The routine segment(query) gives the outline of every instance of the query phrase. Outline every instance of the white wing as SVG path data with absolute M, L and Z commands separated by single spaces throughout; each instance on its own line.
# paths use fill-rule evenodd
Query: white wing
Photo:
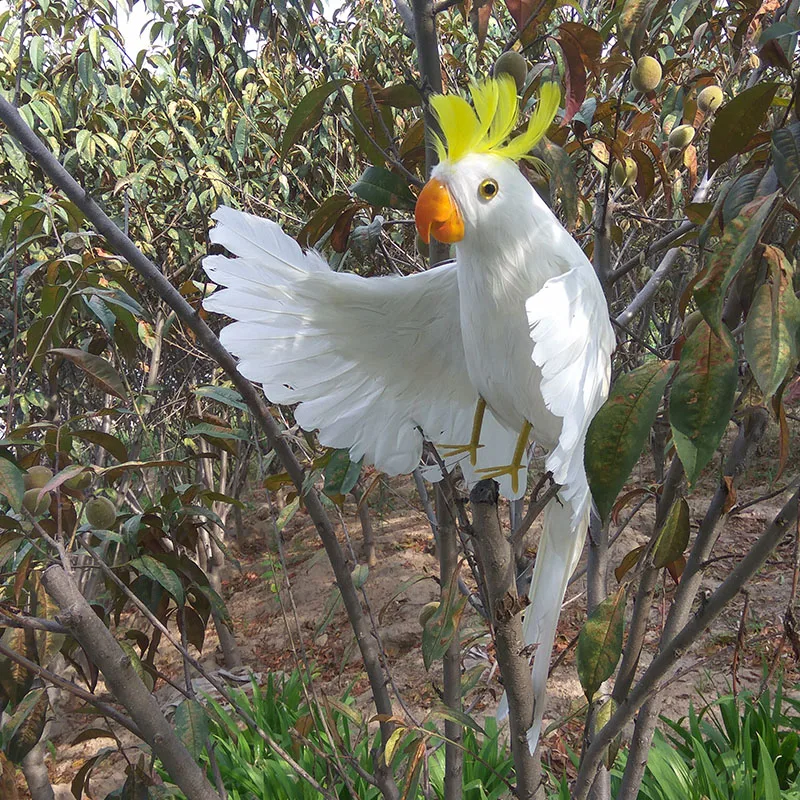
M 582 516 L 588 492 L 583 462 L 585 438 L 590 422 L 608 394 L 610 379 L 610 357 L 616 343 L 602 290 L 590 265 L 586 263 L 548 280 L 541 290 L 527 300 L 526 309 L 534 345 L 532 358 L 542 371 L 541 391 L 546 405 L 550 411 L 563 419 L 559 442 L 547 458 L 547 469 L 553 472 L 554 481 L 565 487 L 560 495 L 572 505 L 576 519 Z
M 533 664 L 534 720 L 527 736 L 531 752 L 536 751 L 545 707 L 547 678 L 561 606 L 569 579 L 580 557 L 588 527 L 591 498 L 584 468 L 584 445 L 589 424 L 608 394 L 610 378 L 610 359 L 615 343 L 602 290 L 590 266 L 587 262 L 545 282 L 540 291 L 528 299 L 526 307 L 534 347 L 532 357 L 542 373 L 541 391 L 547 408 L 562 419 L 562 429 L 557 445 L 547 457 L 546 465 L 562 488 L 545 510 L 543 529 L 529 592 L 530 604 L 525 613 L 522 636 L 526 644 L 538 644 Z M 497 712 L 501 718 L 507 712 L 505 701 Z
M 203 265 L 211 280 L 226 287 L 206 300 L 204 308 L 239 320 L 221 331 L 223 345 L 240 359 L 239 370 L 246 377 L 261 384 L 271 402 L 297 405 L 295 420 L 306 430 L 318 429 L 320 442 L 326 446 L 349 449 L 353 461 L 363 458 L 390 475 L 411 472 L 419 463 L 424 435 L 434 443 L 465 444 L 469 440 L 477 395 L 468 377 L 460 328 L 456 265 L 449 264 L 409 277 L 363 278 L 354 274 L 333 272 L 318 253 L 304 252 L 275 223 L 223 207 L 212 216 L 218 222 L 210 237 L 239 258 L 218 255 L 206 257 Z M 477 468 L 507 463 L 514 448 L 515 433 L 504 428 L 487 412 Z M 474 482 L 473 470 L 461 463 L 468 481 Z

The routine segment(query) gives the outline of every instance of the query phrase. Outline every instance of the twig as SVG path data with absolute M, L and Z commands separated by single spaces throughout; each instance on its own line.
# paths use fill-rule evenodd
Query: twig
M 738 670 L 740 655 L 746 645 L 745 641 L 746 625 L 749 609 L 750 594 L 747 590 L 743 589 L 744 602 L 741 614 L 737 633 L 737 637 L 731 666 L 732 678 L 732 688 L 734 696 L 738 694 Z
M 541 497 L 538 497 L 538 493 L 537 488 L 534 488 L 532 498 L 525 515 L 517 527 L 512 534 L 511 541 L 512 546 L 515 550 L 521 543 L 524 537 L 530 529 L 533 523 L 543 511 L 552 498 L 556 496 L 561 487 L 559 484 L 552 483 Z M 552 473 L 548 472 L 539 483 L 552 478 Z

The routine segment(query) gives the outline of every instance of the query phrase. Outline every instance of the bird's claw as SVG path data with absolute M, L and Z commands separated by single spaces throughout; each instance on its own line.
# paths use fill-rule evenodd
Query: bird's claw
M 503 476 L 507 475 L 511 477 L 511 484 L 512 492 L 517 493 L 519 486 L 519 472 L 527 468 L 521 464 L 510 464 L 510 465 L 486 468 L 476 470 L 476 472 L 483 479 L 491 479 L 495 480 Z
M 443 458 L 449 458 L 468 453 L 471 466 L 475 466 L 477 459 L 477 452 L 483 445 L 466 444 L 464 445 L 454 445 L 440 444 L 437 446 Z

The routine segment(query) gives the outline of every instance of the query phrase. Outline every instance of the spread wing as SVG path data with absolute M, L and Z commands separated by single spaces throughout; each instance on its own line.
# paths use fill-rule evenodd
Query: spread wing
M 588 262 L 548 280 L 541 290 L 527 300 L 526 309 L 534 346 L 532 356 L 542 372 L 541 391 L 548 409 L 563 419 L 559 442 L 547 458 L 547 468 L 553 472 L 554 481 L 565 486 L 560 494 L 571 503 L 577 515 L 589 496 L 583 463 L 585 438 L 590 422 L 608 394 L 610 379 L 610 357 L 616 343 L 602 290 Z
M 212 216 L 217 222 L 210 239 L 239 258 L 214 255 L 204 259 L 204 267 L 211 280 L 226 287 L 206 299 L 205 308 L 238 320 L 221 331 L 223 345 L 240 359 L 239 370 L 246 377 L 261 384 L 272 403 L 297 404 L 294 417 L 305 430 L 318 430 L 319 441 L 326 446 L 349 449 L 352 460 L 364 459 L 390 475 L 410 472 L 419 465 L 424 436 L 435 443 L 465 444 L 469 439 L 477 396 L 467 372 L 460 327 L 456 266 L 450 263 L 409 277 L 364 278 L 353 274 L 333 272 L 317 252 L 305 252 L 273 222 L 223 207 Z M 487 412 L 477 468 L 507 463 L 514 448 L 515 433 L 504 428 Z M 461 462 L 468 481 L 475 481 L 470 467 Z

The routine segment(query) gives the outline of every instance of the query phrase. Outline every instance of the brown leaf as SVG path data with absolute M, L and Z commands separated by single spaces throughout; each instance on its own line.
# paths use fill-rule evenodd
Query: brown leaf
M 736 505 L 737 499 L 737 493 L 733 483 L 733 477 L 725 475 L 723 479 L 727 494 L 723 507 L 723 513 L 727 513 Z
M 566 101 L 565 112 L 561 125 L 567 125 L 580 108 L 586 97 L 586 85 L 587 79 L 580 41 L 576 37 L 570 29 L 560 26 L 559 35 L 556 39 L 562 49 L 566 71 Z
M 481 52 L 486 39 L 488 29 L 488 25 L 492 10 L 494 0 L 477 0 L 473 3 L 469 13 L 470 24 L 478 40 L 478 53 Z

